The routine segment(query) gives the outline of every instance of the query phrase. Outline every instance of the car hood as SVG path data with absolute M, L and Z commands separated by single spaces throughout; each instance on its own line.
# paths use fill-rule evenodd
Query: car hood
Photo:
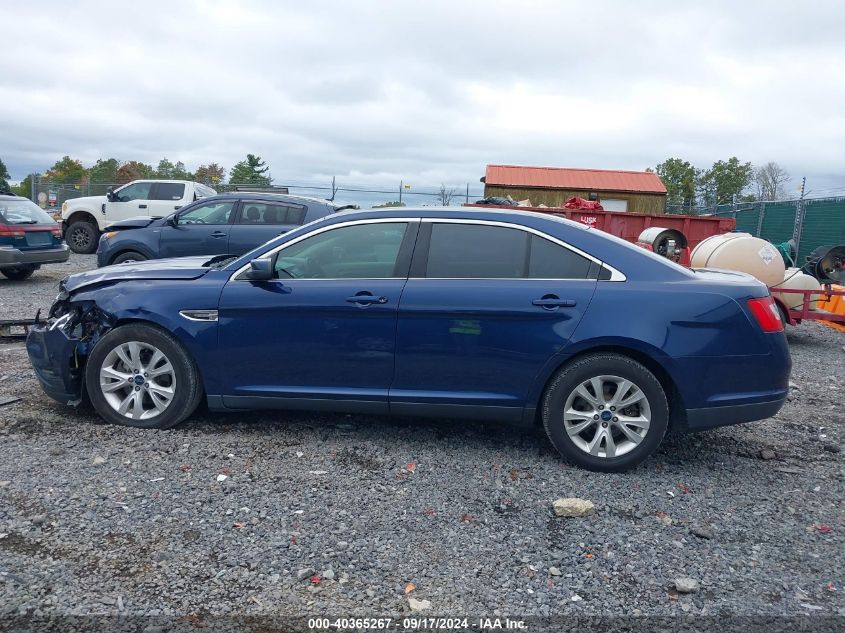
M 67 200 L 68 207 L 78 207 L 76 206 L 85 207 L 98 206 L 107 202 L 107 196 L 86 196 L 84 197 L 74 198 Z
M 162 218 L 158 218 L 151 216 L 139 216 L 131 218 L 118 221 L 108 224 L 106 228 L 112 230 L 120 230 L 138 228 L 143 228 L 148 226 L 156 220 Z
M 151 260 L 113 265 L 72 275 L 61 282 L 60 287 L 63 291 L 72 292 L 88 286 L 130 280 L 151 280 L 155 279 L 170 280 L 179 279 L 190 280 L 199 278 L 208 273 L 211 269 L 208 265 L 216 257 L 200 256 L 198 257 L 188 257 Z

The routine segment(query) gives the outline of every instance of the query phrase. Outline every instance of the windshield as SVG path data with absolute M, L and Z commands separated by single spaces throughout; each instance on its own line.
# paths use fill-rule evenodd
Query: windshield
M 22 224 L 52 224 L 56 222 L 46 213 L 31 201 L 24 199 L 4 199 L 0 198 L 0 222 L 17 225 Z

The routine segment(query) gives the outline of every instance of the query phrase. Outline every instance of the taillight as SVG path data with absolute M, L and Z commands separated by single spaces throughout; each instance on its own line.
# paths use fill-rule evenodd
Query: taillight
M 748 306 L 753 315 L 764 332 L 774 332 L 783 331 L 784 327 L 779 310 L 772 297 L 767 295 L 767 297 L 747 300 Z
M 21 238 L 25 236 L 24 231 L 17 229 L 13 229 L 7 226 L 0 225 L 0 237 L 4 237 Z
M 62 230 L 59 228 L 52 228 L 51 231 L 52 235 L 56 237 L 62 237 Z

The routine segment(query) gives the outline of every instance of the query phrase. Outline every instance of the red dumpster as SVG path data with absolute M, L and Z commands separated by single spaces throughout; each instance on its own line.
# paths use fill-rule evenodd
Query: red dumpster
M 732 218 L 709 216 L 694 216 L 659 214 L 647 214 L 591 210 L 576 210 L 559 207 L 554 208 L 501 206 L 482 204 L 475 204 L 470 203 L 462 206 L 488 209 L 495 208 L 543 213 L 557 215 L 610 233 L 635 244 L 643 230 L 652 226 L 657 226 L 680 231 L 687 238 L 689 249 L 694 249 L 700 242 L 709 237 L 733 231 L 737 222 Z

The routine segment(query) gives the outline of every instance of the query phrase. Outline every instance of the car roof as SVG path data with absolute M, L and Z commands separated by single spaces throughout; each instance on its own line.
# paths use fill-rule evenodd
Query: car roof
M 235 197 L 243 199 L 258 200 L 262 199 L 267 200 L 287 201 L 296 202 L 309 202 L 322 204 L 333 207 L 336 207 L 335 203 L 326 199 L 316 197 L 302 196 L 291 194 L 274 193 L 270 192 L 257 192 L 236 191 L 232 192 L 222 192 L 213 197 Z M 203 199 L 208 200 L 211 196 Z
M 494 221 L 508 221 L 520 224 L 530 224 L 547 221 L 559 223 L 582 230 L 588 230 L 587 226 L 581 223 L 573 221 L 559 215 L 514 209 L 471 207 L 437 207 L 428 206 L 424 207 L 394 207 L 377 209 L 341 211 L 333 216 L 335 218 L 342 217 L 346 220 L 360 219 L 393 218 L 413 217 L 418 218 L 458 218 Z

